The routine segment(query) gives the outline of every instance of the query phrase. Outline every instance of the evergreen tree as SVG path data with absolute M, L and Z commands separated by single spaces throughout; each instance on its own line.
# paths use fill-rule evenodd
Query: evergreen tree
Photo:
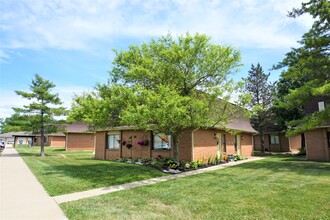
M 302 8 L 294 9 L 289 13 L 289 17 L 295 18 L 304 14 L 310 14 L 315 20 L 311 29 L 303 35 L 301 40 L 297 42 L 301 45 L 299 48 L 294 48 L 287 54 L 283 61 L 273 68 L 278 69 L 287 67 L 287 70 L 283 71 L 280 80 L 294 82 L 297 84 L 293 88 L 288 91 L 280 105 L 285 108 L 298 108 L 310 102 L 314 99 L 321 96 L 326 99 L 330 99 L 330 59 L 329 55 L 330 51 L 330 2 L 326 0 L 310 0 L 308 3 L 302 3 Z M 288 125 L 295 127 L 294 131 L 289 132 L 289 134 L 293 134 L 302 132 L 311 129 L 330 121 L 330 108 L 326 108 L 325 111 L 315 113 L 304 117 L 300 120 L 292 120 Z
M 245 80 L 245 91 L 251 95 L 251 100 L 248 105 L 251 110 L 252 114 L 251 118 L 251 122 L 256 130 L 259 132 L 260 137 L 261 151 L 263 152 L 265 151 L 264 142 L 264 132 L 265 128 L 272 124 L 272 117 L 271 106 L 274 95 L 274 91 L 275 87 L 273 83 L 267 82 L 270 74 L 265 74 L 261 66 L 258 62 L 257 66 L 251 65 L 248 76 Z
M 55 130 L 48 127 L 55 128 L 51 124 L 55 122 L 53 116 L 57 116 L 64 115 L 66 111 L 63 107 L 52 107 L 49 105 L 61 105 L 62 103 L 60 99 L 57 94 L 52 94 L 50 90 L 56 86 L 53 83 L 47 80 L 45 80 L 37 74 L 35 74 L 35 78 L 32 82 L 30 89 L 31 92 L 15 91 L 15 93 L 27 99 L 33 101 L 28 105 L 21 108 L 13 108 L 15 112 L 19 114 L 28 115 L 28 119 L 30 120 L 31 126 L 30 128 L 26 128 L 32 131 L 36 131 L 36 128 L 41 135 L 41 147 L 40 156 L 44 156 L 44 148 L 45 130 Z

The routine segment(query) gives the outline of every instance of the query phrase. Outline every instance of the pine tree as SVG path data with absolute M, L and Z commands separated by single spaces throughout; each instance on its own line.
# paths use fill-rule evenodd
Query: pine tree
M 252 64 L 248 76 L 245 80 L 245 91 L 251 95 L 251 101 L 248 105 L 252 112 L 251 121 L 252 123 L 259 133 L 260 136 L 261 150 L 263 153 L 265 151 L 264 142 L 264 130 L 267 126 L 271 124 L 272 113 L 271 110 L 271 106 L 274 94 L 275 85 L 267 81 L 270 74 L 265 74 L 263 70 L 261 65 L 258 63 L 256 67 Z
M 17 95 L 19 95 L 29 100 L 32 100 L 32 103 L 22 108 L 13 108 L 15 112 L 19 114 L 28 115 L 30 120 L 32 120 L 30 130 L 33 131 L 37 128 L 41 135 L 41 147 L 40 156 L 44 156 L 44 147 L 45 131 L 47 127 L 55 127 L 50 125 L 54 120 L 53 116 L 57 116 L 64 115 L 66 111 L 63 107 L 50 107 L 50 105 L 61 105 L 62 103 L 58 95 L 59 94 L 51 94 L 51 89 L 55 87 L 53 83 L 47 80 L 45 80 L 37 74 L 35 74 L 35 78 L 36 79 L 32 80 L 32 84 L 30 87 L 31 92 L 15 91 Z
M 330 28 L 330 2 L 326 0 L 310 0 L 308 3 L 302 3 L 301 8 L 292 10 L 289 14 L 289 17 L 295 18 L 304 14 L 309 14 L 315 18 L 314 24 L 310 30 L 302 36 L 302 38 L 299 42 L 301 46 L 298 48 L 294 48 L 289 52 L 281 63 L 274 67 L 276 70 L 284 67 L 288 68 L 282 73 L 280 80 L 285 81 L 295 82 L 295 86 L 289 90 L 280 104 L 285 108 L 298 108 L 308 103 L 314 99 L 321 96 L 326 99 L 330 99 Z M 296 129 L 288 134 L 293 134 L 305 131 L 316 127 L 327 121 L 330 121 L 330 108 L 328 108 L 324 111 L 315 113 L 304 117 L 300 120 L 292 120 L 289 124 Z

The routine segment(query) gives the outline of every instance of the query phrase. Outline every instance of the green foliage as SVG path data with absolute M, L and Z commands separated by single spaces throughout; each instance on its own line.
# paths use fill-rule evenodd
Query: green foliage
M 30 92 L 19 91 L 15 91 L 17 95 L 21 96 L 26 99 L 31 100 L 30 104 L 21 108 L 13 108 L 17 114 L 21 114 L 24 116 L 18 116 L 17 119 L 13 118 L 15 122 L 19 124 L 18 120 L 21 124 L 22 118 L 29 120 L 24 123 L 30 124 L 31 127 L 25 126 L 23 127 L 31 131 L 39 131 L 43 140 L 44 134 L 48 126 L 48 130 L 55 131 L 57 127 L 50 125 L 55 123 L 54 116 L 60 116 L 65 114 L 66 110 L 62 107 L 52 107 L 54 106 L 63 104 L 62 103 L 58 95 L 59 94 L 52 94 L 50 90 L 56 86 L 53 83 L 47 80 L 45 80 L 37 74 L 35 74 L 35 79 L 33 79 L 30 88 Z M 40 155 L 44 157 L 44 142 L 42 141 L 41 144 L 41 150 Z
M 220 164 L 221 162 L 221 160 L 222 156 L 220 155 L 219 157 L 218 155 L 216 156 L 214 161 L 216 165 Z
M 151 158 L 142 158 L 141 161 L 143 165 L 152 165 L 153 163 L 153 159 Z
M 190 167 L 190 168 L 195 169 L 199 168 L 198 167 L 198 163 L 193 161 L 189 163 Z
M 306 148 L 304 147 L 305 148 L 300 148 L 298 154 L 297 152 L 297 156 L 306 156 Z
M 244 160 L 244 157 L 241 155 L 236 154 L 235 156 L 234 154 L 235 160 Z
M 197 163 L 198 167 L 203 167 L 205 165 L 205 161 L 203 157 L 202 159 L 198 160 Z
M 232 47 L 211 44 L 208 36 L 197 34 L 193 36 L 187 34 L 174 39 L 169 35 L 138 46 L 133 44 L 127 51 L 115 51 L 116 56 L 113 62 L 113 68 L 110 72 L 110 82 L 105 85 L 97 85 L 94 92 L 85 94 L 80 97 L 75 97 L 69 117 L 70 120 L 82 120 L 87 122 L 94 128 L 108 128 L 120 125 L 131 125 L 139 129 L 150 129 L 155 131 L 172 135 L 173 143 L 173 158 L 178 161 L 178 137 L 184 129 L 206 127 L 218 125 L 224 127 L 233 116 L 240 117 L 245 111 L 227 102 L 234 92 L 238 90 L 241 84 L 237 85 L 229 78 L 229 74 L 236 72 L 240 64 L 240 53 Z M 241 105 L 245 96 L 241 94 L 236 104 Z
M 275 89 L 275 84 L 268 82 L 268 78 L 270 74 L 265 74 L 259 62 L 256 67 L 252 63 L 251 68 L 248 77 L 244 79 L 246 83 L 245 88 L 246 92 L 251 95 L 251 100 L 248 105 L 250 108 L 252 113 L 251 118 L 251 122 L 255 129 L 259 132 L 261 139 L 260 144 L 261 142 L 261 150 L 264 151 L 264 143 L 263 136 L 265 129 L 273 124 L 272 114 L 271 109 L 271 105 L 273 100 Z
M 298 48 L 294 48 L 287 54 L 283 61 L 273 68 L 279 69 L 284 67 L 288 68 L 282 72 L 281 80 L 290 82 L 293 86 L 288 91 L 283 93 L 285 95 L 283 100 L 280 100 L 279 106 L 286 108 L 296 109 L 310 102 L 316 98 L 321 96 L 329 99 L 330 95 L 330 59 L 329 55 L 330 37 L 330 20 L 329 16 L 330 12 L 330 2 L 326 0 L 311 0 L 306 3 L 302 3 L 301 8 L 294 9 L 289 14 L 289 16 L 295 18 L 304 14 L 309 14 L 315 18 L 312 28 L 308 32 L 304 34 L 299 42 L 301 46 Z M 330 121 L 329 113 L 324 113 L 320 114 L 315 114 L 312 116 L 289 117 L 286 124 L 291 126 L 294 124 L 298 125 L 299 129 L 290 132 L 290 134 L 294 134 L 305 131 Z

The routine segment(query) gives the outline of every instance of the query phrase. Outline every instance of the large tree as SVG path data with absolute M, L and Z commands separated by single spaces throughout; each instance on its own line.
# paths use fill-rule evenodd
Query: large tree
M 31 126 L 32 128 L 34 125 L 31 119 L 28 118 L 28 115 L 23 115 L 19 114 L 15 113 L 17 114 L 12 114 L 11 116 L 6 118 L 0 122 L 1 126 L 1 133 L 13 132 L 22 131 L 31 130 Z
M 267 82 L 270 74 L 265 74 L 261 66 L 258 62 L 257 66 L 251 65 L 251 68 L 248 73 L 248 77 L 245 80 L 245 89 L 247 93 L 251 95 L 251 100 L 248 104 L 249 108 L 252 112 L 251 121 L 254 127 L 259 132 L 261 148 L 261 152 L 265 152 L 264 141 L 264 132 L 267 127 L 273 126 L 272 119 L 273 116 L 271 110 L 271 106 L 273 99 L 275 86 L 271 82 Z
M 329 55 L 330 51 L 330 2 L 326 0 L 311 0 L 306 3 L 302 3 L 301 8 L 295 8 L 289 13 L 289 17 L 295 18 L 304 14 L 310 14 L 315 20 L 311 29 L 303 35 L 301 40 L 299 41 L 300 47 L 294 48 L 287 54 L 283 61 L 274 68 L 279 69 L 284 67 L 288 68 L 284 71 L 283 70 L 281 77 L 283 81 L 290 81 L 296 83 L 296 87 L 289 90 L 281 104 L 283 107 L 297 108 L 309 103 L 314 99 L 321 96 L 330 99 L 330 59 Z M 307 115 L 300 120 L 294 120 L 288 124 L 296 129 L 288 133 L 291 134 L 302 132 L 316 127 L 327 121 L 330 122 L 330 108 L 326 108 L 325 111 L 317 112 L 311 115 Z
M 45 130 L 50 130 L 54 131 L 54 116 L 60 116 L 66 113 L 65 109 L 62 107 L 53 107 L 62 104 L 58 94 L 52 94 L 50 90 L 56 86 L 48 80 L 43 79 L 39 74 L 35 74 L 35 79 L 32 80 L 32 85 L 30 85 L 30 92 L 19 91 L 15 91 L 17 95 L 32 101 L 29 105 L 23 106 L 23 108 L 13 108 L 16 113 L 28 116 L 31 121 L 31 126 L 29 130 L 36 132 L 36 128 L 39 133 L 40 131 L 41 139 L 41 148 L 40 155 L 44 157 L 44 148 Z
M 96 92 L 88 93 L 74 99 L 73 110 L 69 116 L 70 120 L 83 120 L 89 122 L 92 126 L 107 128 L 118 125 L 131 125 L 139 129 L 147 129 L 171 135 L 173 139 L 173 156 L 177 161 L 179 146 L 178 138 L 185 128 L 198 128 L 219 125 L 224 127 L 234 115 L 238 118 L 242 111 L 228 102 L 237 86 L 229 78 L 229 74 L 235 72 L 240 65 L 240 53 L 231 47 L 211 44 L 208 36 L 197 34 L 193 36 L 187 34 L 176 39 L 169 35 L 153 40 L 149 44 L 145 43 L 140 46 L 134 45 L 125 51 L 115 51 L 116 55 L 108 84 L 96 86 Z

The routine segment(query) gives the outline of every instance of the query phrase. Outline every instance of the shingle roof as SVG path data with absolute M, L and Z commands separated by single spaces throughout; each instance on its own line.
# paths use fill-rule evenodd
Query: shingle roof
M 89 131 L 88 126 L 88 124 L 83 122 L 78 122 L 71 124 L 67 124 L 65 127 L 67 132 L 70 133 L 89 133 L 92 131 Z
M 250 121 L 249 119 L 239 118 L 235 118 L 228 124 L 226 126 L 227 129 L 231 129 L 234 130 L 247 132 L 252 133 L 257 133 L 257 131 L 251 126 Z
M 14 134 L 18 132 L 9 132 L 7 133 L 0 134 L 0 138 L 6 138 L 13 137 Z

